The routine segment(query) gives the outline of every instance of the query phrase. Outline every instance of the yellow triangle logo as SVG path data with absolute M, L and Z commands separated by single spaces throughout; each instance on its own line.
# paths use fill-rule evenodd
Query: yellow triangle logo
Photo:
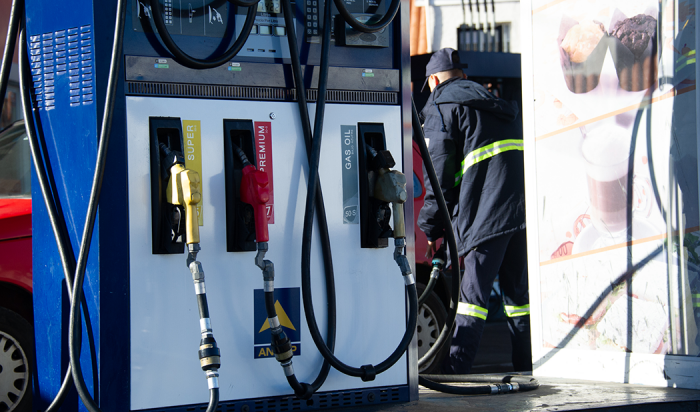
M 290 329 L 295 330 L 296 329 L 287 315 L 279 301 L 276 301 L 275 305 L 275 309 L 279 320 L 281 325 Z M 270 328 L 268 320 L 266 319 L 263 325 L 259 331 L 260 333 Z

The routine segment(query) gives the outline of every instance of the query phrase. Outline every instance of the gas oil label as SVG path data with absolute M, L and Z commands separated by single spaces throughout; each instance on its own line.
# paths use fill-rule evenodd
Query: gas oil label
M 301 353 L 301 345 L 300 341 L 301 333 L 300 289 L 298 288 L 276 288 L 274 292 L 275 308 L 279 321 L 285 333 L 291 342 L 294 356 L 299 356 Z M 271 339 L 270 326 L 268 322 L 263 289 L 254 289 L 254 322 L 253 326 L 254 342 L 254 359 L 275 357 L 271 347 Z
M 267 205 L 267 215 L 269 224 L 274 224 L 274 190 L 273 167 L 272 151 L 271 132 L 271 122 L 254 122 L 257 169 L 264 172 L 268 175 L 269 183 L 269 193 L 270 197 Z
M 356 126 L 352 125 L 341 125 L 342 184 L 343 200 L 343 224 L 359 224 L 359 212 L 358 208 L 359 202 L 359 191 L 357 145 L 357 133 Z
M 198 186 L 198 190 L 203 196 L 201 178 L 203 176 L 202 171 L 201 140 L 201 122 L 198 120 L 183 120 L 182 122 L 184 134 L 185 167 L 190 170 L 196 171 L 200 177 L 200 182 Z M 197 210 L 199 226 L 203 226 L 203 202 L 197 203 Z

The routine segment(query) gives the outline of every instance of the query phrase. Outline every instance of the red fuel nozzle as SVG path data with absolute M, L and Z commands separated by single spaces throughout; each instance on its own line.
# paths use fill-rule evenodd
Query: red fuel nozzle
M 256 232 L 256 242 L 269 242 L 266 203 L 270 200 L 268 175 L 265 172 L 259 171 L 252 165 L 248 165 L 243 168 L 243 175 L 241 183 L 241 199 L 245 202 L 253 206 Z

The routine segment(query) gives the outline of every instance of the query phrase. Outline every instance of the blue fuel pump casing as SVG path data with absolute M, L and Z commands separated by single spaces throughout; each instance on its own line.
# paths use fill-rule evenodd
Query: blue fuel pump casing
M 200 70 L 186 68 L 171 57 L 152 29 L 152 10 L 146 0 L 130 0 L 127 6 L 123 51 L 106 169 L 84 286 L 90 318 L 83 328 L 81 363 L 87 385 L 104 411 L 182 410 L 203 405 L 209 400 L 206 381 L 197 358 L 200 330 L 185 253 L 155 253 L 151 140 L 177 123 L 188 168 L 196 168 L 201 176 L 200 235 L 212 323 L 221 352 L 221 408 L 256 411 L 319 409 L 417 400 L 417 375 L 415 343 L 396 365 L 370 383 L 332 371 L 322 389 L 307 402 L 296 399 L 271 351 L 262 295 L 263 278 L 254 264 L 255 252 L 229 246 L 229 192 L 233 186 L 225 158 L 226 139 L 241 139 L 241 124 L 249 125 L 252 153 L 258 168 L 270 176 L 272 197 L 268 207 L 270 258 L 276 263 L 276 306 L 280 321 L 295 348 L 294 365 L 300 381 L 314 380 L 323 361 L 308 332 L 300 292 L 301 237 L 308 168 L 286 37 L 292 28 L 297 33 L 311 116 L 318 91 L 319 36 L 322 1 L 296 0 L 296 28 L 286 27 L 276 1 L 260 3 L 253 32 L 237 57 L 219 68 Z M 407 319 L 404 283 L 394 262 L 392 248 L 361 248 L 358 155 L 361 124 L 383 124 L 383 142 L 404 172 L 412 173 L 408 40 L 408 6 L 390 26 L 377 36 L 361 36 L 345 28 L 343 46 L 332 43 L 320 171 L 335 267 L 338 307 L 336 356 L 354 366 L 382 361 L 400 341 Z M 105 100 L 117 1 L 68 0 L 61 2 L 26 0 L 26 26 L 32 76 L 32 102 L 38 129 L 45 137 L 44 155 L 77 257 L 92 183 Z M 55 239 L 35 176 L 33 180 L 33 257 L 34 315 L 36 346 L 35 409 L 45 409 L 57 393 L 68 366 L 67 332 L 69 301 Z M 167 27 L 180 48 L 200 59 L 224 52 L 239 33 L 247 11 L 222 0 L 165 0 L 162 4 Z M 319 326 L 326 333 L 325 291 L 320 238 L 315 234 L 312 250 L 312 288 Z M 357 15 L 379 13 L 387 4 L 368 1 L 350 8 Z M 76 394 L 67 397 L 64 410 L 83 409 Z M 409 238 L 408 257 L 413 262 L 413 241 Z M 409 201 L 405 215 L 414 215 Z M 406 221 L 410 234 L 414 222 Z

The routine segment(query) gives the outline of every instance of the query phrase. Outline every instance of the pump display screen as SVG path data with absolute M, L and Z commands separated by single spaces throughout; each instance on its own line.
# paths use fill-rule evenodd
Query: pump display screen
M 268 13 L 277 14 L 281 13 L 280 0 L 261 0 L 258 4 L 257 12 L 262 13 Z

